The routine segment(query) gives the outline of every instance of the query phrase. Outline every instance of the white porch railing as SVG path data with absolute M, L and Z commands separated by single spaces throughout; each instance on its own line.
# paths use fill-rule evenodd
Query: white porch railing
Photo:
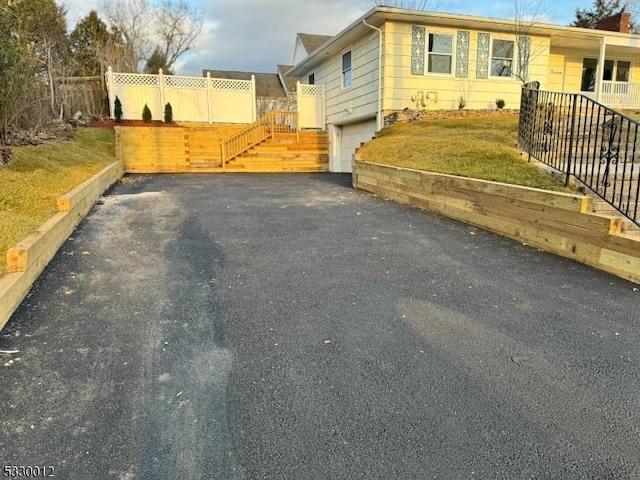
M 602 92 L 600 98 L 600 103 L 613 108 L 631 109 L 640 108 L 640 84 L 638 83 L 603 81 L 602 84 Z

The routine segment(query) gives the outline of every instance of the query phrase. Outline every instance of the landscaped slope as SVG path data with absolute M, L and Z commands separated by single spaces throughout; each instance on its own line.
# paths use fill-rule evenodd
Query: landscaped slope
M 115 161 L 114 140 L 113 130 L 100 128 L 84 128 L 78 130 L 75 139 L 69 142 L 58 142 L 35 146 L 14 148 L 13 162 L 7 166 L 0 166 L 0 255 L 0 275 L 4 274 L 6 269 L 6 251 L 57 212 L 56 200 L 105 167 Z
M 360 158 L 366 161 L 403 167 L 527 186 L 556 191 L 568 190 L 549 174 L 527 162 L 516 147 L 518 116 L 497 116 L 418 121 L 406 123 L 397 123 L 386 128 L 379 132 L 376 139 L 364 145 L 359 151 Z

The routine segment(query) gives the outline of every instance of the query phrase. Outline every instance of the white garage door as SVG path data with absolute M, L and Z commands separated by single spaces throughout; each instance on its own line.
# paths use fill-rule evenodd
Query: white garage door
M 342 126 L 341 147 L 341 172 L 352 172 L 352 156 L 362 143 L 370 140 L 375 136 L 377 124 L 376 119 Z

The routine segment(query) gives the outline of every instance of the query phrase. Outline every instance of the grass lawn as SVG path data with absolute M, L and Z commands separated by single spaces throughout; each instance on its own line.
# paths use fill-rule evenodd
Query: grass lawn
M 13 149 L 15 159 L 9 166 L 0 166 L 0 253 L 0 276 L 6 273 L 6 251 L 57 212 L 56 200 L 105 167 L 115 161 L 114 133 L 112 129 L 96 128 L 82 128 L 77 130 L 75 140 L 68 142 L 58 142 L 35 146 L 17 147 Z
M 570 187 L 566 188 L 549 174 L 537 167 L 528 163 L 516 147 L 518 120 L 517 116 L 496 116 L 419 121 L 406 123 L 397 123 L 383 129 L 375 140 L 365 145 L 360 151 L 362 160 L 389 165 L 514 184 L 556 191 L 576 191 Z

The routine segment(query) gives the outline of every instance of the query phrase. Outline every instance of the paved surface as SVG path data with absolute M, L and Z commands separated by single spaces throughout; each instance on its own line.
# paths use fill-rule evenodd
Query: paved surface
M 128 177 L 98 205 L 56 257 L 0 336 L 0 349 L 20 352 L 1 355 L 0 372 L 0 458 L 4 465 L 52 466 L 59 479 L 640 479 L 640 293 L 625 281 L 469 226 L 349 189 L 350 176 L 339 175 L 164 176 Z

